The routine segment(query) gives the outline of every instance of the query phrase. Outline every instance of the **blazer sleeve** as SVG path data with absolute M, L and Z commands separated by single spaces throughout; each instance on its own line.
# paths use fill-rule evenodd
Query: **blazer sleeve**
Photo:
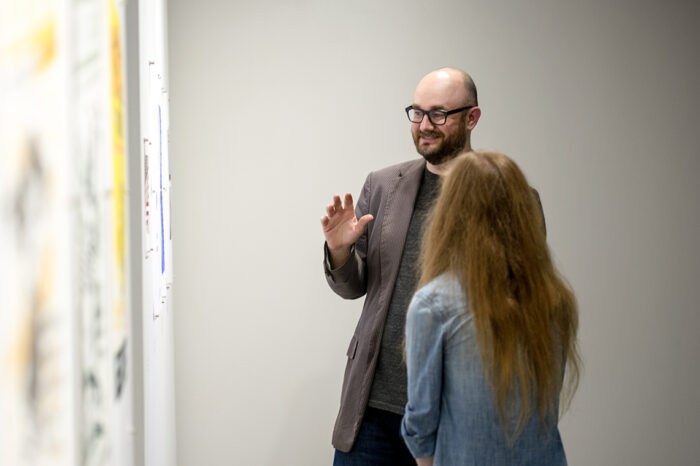
M 327 282 L 334 292 L 345 299 L 355 299 L 365 295 L 367 288 L 366 259 L 370 225 L 368 225 L 358 240 L 351 248 L 350 256 L 343 265 L 334 269 L 330 267 L 330 256 L 327 245 L 324 241 L 324 271 Z M 356 205 L 355 212 L 357 219 L 368 213 L 371 190 L 371 180 L 372 174 L 370 173 L 365 182 Z

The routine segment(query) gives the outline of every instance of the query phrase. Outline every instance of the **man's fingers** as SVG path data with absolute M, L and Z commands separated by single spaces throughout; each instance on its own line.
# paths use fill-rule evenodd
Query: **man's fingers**
M 329 218 L 327 216 L 323 216 L 320 220 L 323 227 L 327 226 L 329 222 Z
M 358 221 L 358 226 L 363 230 L 368 223 L 373 220 L 374 217 L 370 214 L 369 214 L 362 216 Z
M 332 204 L 327 205 L 326 208 L 327 216 L 332 218 L 335 214 L 340 214 L 347 210 L 354 212 L 353 201 L 352 195 L 349 193 L 347 193 L 344 198 L 344 206 L 339 195 L 334 195 Z
M 353 198 L 350 192 L 345 195 L 344 202 L 344 208 L 347 209 L 352 209 L 354 208 L 353 203 Z

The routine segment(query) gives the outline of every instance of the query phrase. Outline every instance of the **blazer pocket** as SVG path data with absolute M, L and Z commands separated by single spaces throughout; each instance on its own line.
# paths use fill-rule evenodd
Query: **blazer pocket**
M 356 353 L 358 342 L 357 338 L 353 334 L 353 336 L 350 342 L 347 352 L 348 359 L 354 359 Z

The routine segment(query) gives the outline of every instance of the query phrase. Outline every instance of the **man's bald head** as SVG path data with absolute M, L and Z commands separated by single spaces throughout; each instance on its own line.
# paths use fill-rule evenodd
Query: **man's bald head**
M 416 89 L 416 93 L 422 96 L 429 92 L 433 98 L 437 97 L 445 103 L 445 105 L 460 107 L 465 106 L 478 106 L 477 89 L 470 75 L 459 69 L 450 67 L 446 67 L 432 71 L 422 78 Z

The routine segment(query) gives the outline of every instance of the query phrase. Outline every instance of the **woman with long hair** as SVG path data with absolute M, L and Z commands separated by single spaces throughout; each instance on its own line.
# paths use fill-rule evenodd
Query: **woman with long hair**
M 493 152 L 470 152 L 457 157 L 444 180 L 440 195 L 429 217 L 422 247 L 422 272 L 417 291 L 408 309 L 406 325 L 406 356 L 408 380 L 408 400 L 402 424 L 402 434 L 409 449 L 420 465 L 519 465 L 554 465 L 567 464 L 558 428 L 560 399 L 568 404 L 578 383 L 580 361 L 577 346 L 578 313 L 574 295 L 552 263 L 545 237 L 544 222 L 538 200 L 518 166 L 507 156 Z

